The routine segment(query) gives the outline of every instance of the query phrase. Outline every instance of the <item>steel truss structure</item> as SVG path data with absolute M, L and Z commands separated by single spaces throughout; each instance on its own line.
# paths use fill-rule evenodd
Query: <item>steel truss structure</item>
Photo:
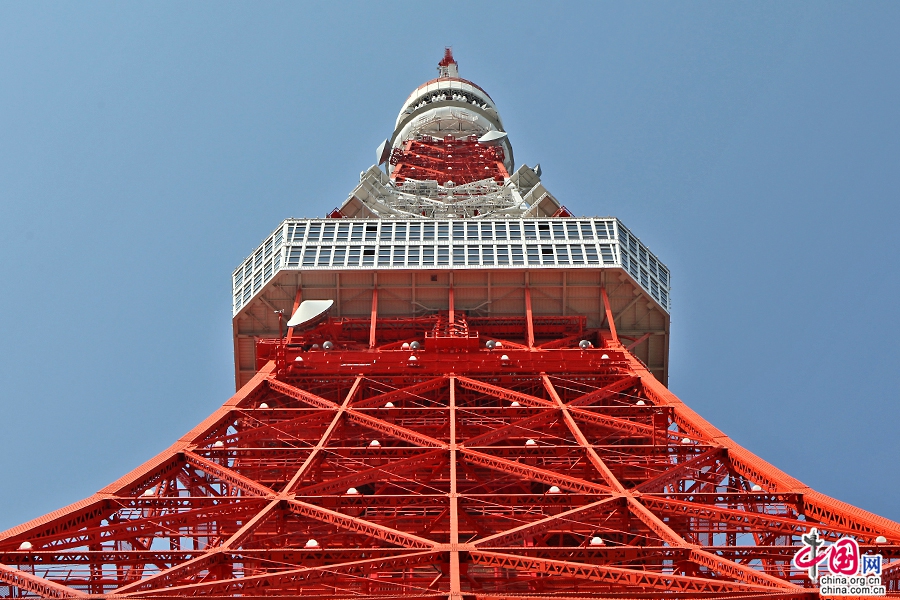
M 585 330 L 582 317 L 525 317 L 469 323 L 464 314 L 453 312 L 429 317 L 364 322 L 332 320 L 305 334 L 260 343 L 261 371 L 222 407 L 166 451 L 88 499 L 0 535 L 0 597 L 147 597 L 464 598 L 793 598 L 816 597 L 805 574 L 790 567 L 799 537 L 815 525 L 826 540 L 853 535 L 865 550 L 886 557 L 884 581 L 897 592 L 900 569 L 900 525 L 817 493 L 748 452 L 693 412 L 661 384 L 619 342 L 614 331 Z M 331 350 L 313 348 L 327 338 Z
M 614 219 L 574 219 L 540 184 L 540 167 L 513 169 L 512 150 L 493 102 L 483 89 L 460 78 L 450 50 L 439 65 L 439 78 L 415 89 L 398 117 L 395 132 L 376 152 L 389 173 L 373 165 L 332 219 L 285 221 L 233 274 L 236 395 L 160 455 L 83 501 L 0 534 L 0 598 L 216 598 L 572 600 L 603 598 L 816 598 L 808 573 L 791 567 L 802 536 L 816 528 L 824 542 L 853 537 L 864 553 L 882 555 L 882 580 L 890 595 L 900 596 L 900 525 L 820 494 L 745 450 L 690 409 L 666 388 L 669 323 L 669 270 Z

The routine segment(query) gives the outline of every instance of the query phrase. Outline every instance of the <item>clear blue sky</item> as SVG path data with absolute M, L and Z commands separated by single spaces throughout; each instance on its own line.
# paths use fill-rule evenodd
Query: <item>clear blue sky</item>
M 670 387 L 692 407 L 745 446 L 815 489 L 900 521 L 898 282 L 900 155 L 900 2 L 596 3 L 545 5 L 530 3 L 56 3 L 0 3 L 0 432 L 0 530 L 87 496 L 163 449 L 222 403 L 233 390 L 229 276 L 233 268 L 286 216 L 321 216 L 342 202 L 372 160 L 408 92 L 433 75 L 444 45 L 452 45 L 463 75 L 485 87 L 499 106 L 520 164 L 541 162 L 546 186 L 577 215 L 617 215 L 667 263 L 674 275 Z

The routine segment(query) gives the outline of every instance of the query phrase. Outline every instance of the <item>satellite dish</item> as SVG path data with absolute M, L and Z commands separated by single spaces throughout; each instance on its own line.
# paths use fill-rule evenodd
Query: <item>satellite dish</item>
M 507 138 L 507 133 L 505 132 L 495 130 L 491 130 L 481 136 L 478 140 L 479 143 L 490 145 L 498 145 Z
M 324 319 L 327 312 L 334 304 L 334 300 L 307 300 L 301 302 L 299 306 L 290 319 L 287 324 L 288 327 L 305 327 L 313 325 Z
M 390 155 L 391 149 L 390 143 L 388 140 L 384 140 L 378 147 L 376 150 L 376 156 L 377 164 L 379 165 L 383 164 L 388 161 Z

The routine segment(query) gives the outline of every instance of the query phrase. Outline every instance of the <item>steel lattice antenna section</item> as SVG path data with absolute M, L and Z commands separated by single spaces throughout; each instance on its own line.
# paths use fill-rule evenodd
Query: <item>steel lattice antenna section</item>
M 900 525 L 818 493 L 744 449 L 699 416 L 667 389 L 669 273 L 616 218 L 574 218 L 542 187 L 539 168 L 514 167 L 511 147 L 489 95 L 460 76 L 450 50 L 439 65 L 439 78 L 418 88 L 404 105 L 393 136 L 378 148 L 379 165 L 363 173 L 358 187 L 330 219 L 287 220 L 233 273 L 236 395 L 170 448 L 89 498 L 0 534 L 0 597 L 87 598 L 203 597 L 361 599 L 818 598 L 810 573 L 791 563 L 806 536 L 815 535 L 824 552 L 850 539 L 863 555 L 882 557 L 881 579 L 890 596 L 900 593 Z

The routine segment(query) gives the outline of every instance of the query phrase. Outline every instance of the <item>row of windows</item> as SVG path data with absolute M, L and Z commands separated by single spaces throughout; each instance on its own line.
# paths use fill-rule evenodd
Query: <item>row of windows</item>
M 558 265 L 615 264 L 615 254 L 611 245 L 600 245 L 599 249 L 594 245 L 572 244 L 534 245 L 528 246 L 500 244 L 471 244 L 451 246 L 416 245 L 378 246 L 309 246 L 288 248 L 286 267 L 348 267 L 389 266 L 393 267 L 466 265 L 471 266 L 539 265 Z
M 437 241 L 462 240 L 482 241 L 505 240 L 572 240 L 615 239 L 614 221 L 580 221 L 568 220 L 564 221 L 530 220 L 521 221 L 505 220 L 501 221 L 452 221 L 397 222 L 375 221 L 353 223 L 305 222 L 288 224 L 288 239 L 291 243 L 316 242 L 409 241 Z
M 469 221 L 358 221 L 354 222 L 304 221 L 285 222 L 234 272 L 233 283 L 235 312 L 248 302 L 281 267 L 283 243 L 293 241 L 297 244 L 286 251 L 284 266 L 292 268 L 313 267 L 413 267 L 420 266 L 611 265 L 620 264 L 664 307 L 668 308 L 669 272 L 626 228 L 612 220 L 591 219 L 587 220 L 524 220 Z M 538 241 L 616 239 L 617 235 L 620 242 L 616 251 L 616 244 L 566 243 L 542 244 Z M 509 241 L 536 240 L 531 244 L 448 244 L 460 241 Z M 449 242 L 443 245 L 420 244 L 381 245 L 379 240 Z M 350 245 L 330 246 L 329 242 L 346 242 Z M 303 241 L 314 242 L 301 247 Z
M 622 250 L 622 257 L 623 266 L 629 269 L 629 253 L 631 261 L 637 263 L 634 268 L 639 269 L 641 265 L 651 273 L 654 277 L 658 277 L 660 281 L 664 286 L 668 286 L 668 272 L 642 244 L 632 235 L 620 225 L 619 237 Z
M 250 298 L 260 290 L 263 284 L 269 280 L 281 268 L 281 253 L 279 252 L 270 259 L 266 260 L 254 274 L 244 277 L 243 273 L 244 269 L 238 271 L 235 275 L 234 283 L 233 287 L 234 291 L 234 300 L 235 308 L 238 308 L 250 300 Z
M 629 255 L 622 251 L 622 266 L 638 281 L 644 289 L 649 291 L 654 298 L 664 307 L 668 308 L 668 299 L 666 289 L 667 285 L 666 281 L 660 282 L 646 269 L 642 267 L 633 257 L 629 259 Z
M 277 231 L 264 242 L 245 262 L 243 266 L 235 271 L 233 277 L 234 290 L 240 288 L 245 279 L 250 284 L 255 272 L 259 275 L 263 276 L 266 281 L 270 278 L 273 270 L 273 262 L 272 258 L 274 253 L 274 271 L 280 266 L 281 250 L 284 230 L 281 226 Z M 265 272 L 263 266 L 265 260 Z

